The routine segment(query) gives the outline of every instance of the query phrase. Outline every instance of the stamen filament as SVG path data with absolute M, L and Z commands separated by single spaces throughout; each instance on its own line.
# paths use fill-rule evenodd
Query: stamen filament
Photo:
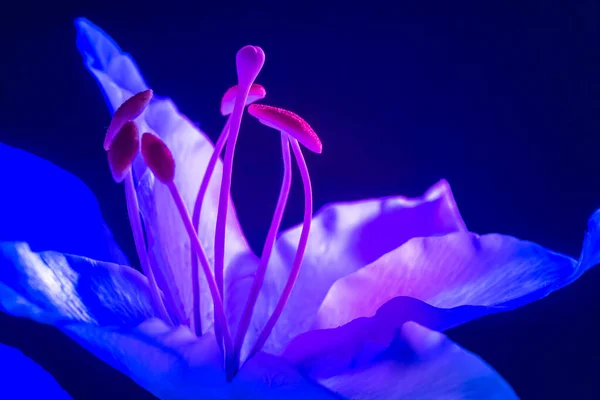
M 234 109 L 230 117 L 230 126 L 225 153 L 221 184 L 220 189 L 217 215 L 215 231 L 214 250 L 214 269 L 216 284 L 220 295 L 223 300 L 225 296 L 223 280 L 224 280 L 224 267 L 225 245 L 226 227 L 229 195 L 231 188 L 232 170 L 235 148 L 239 132 L 243 110 L 249 90 L 250 85 L 244 86 L 238 85 L 238 94 L 235 102 Z M 220 345 L 223 333 L 219 326 L 215 326 L 215 337 Z
M 196 231 L 193 226 L 184 202 L 178 190 L 173 181 L 165 182 L 171 193 L 187 232 L 190 239 L 191 245 L 196 254 L 199 259 L 208 283 L 209 288 L 213 301 L 215 326 L 219 328 L 222 333 L 226 355 L 232 355 L 233 345 L 231 336 L 224 310 L 223 303 L 210 268 L 209 262 L 200 242 Z
M 194 207 L 192 217 L 193 227 L 197 233 L 199 229 L 199 224 L 202 208 L 203 201 L 209 186 L 210 181 L 217 163 L 229 136 L 230 119 L 229 117 L 215 145 L 213 153 L 207 165 L 198 193 Z M 198 260 L 193 250 L 191 257 L 193 293 L 193 328 L 198 336 L 202 334 L 202 329 L 200 303 L 199 272 L 198 269 Z
M 241 318 L 235 338 L 234 347 L 236 361 L 238 363 L 243 342 L 252 318 L 253 312 L 260 290 L 262 287 L 268 264 L 281 223 L 290 191 L 292 176 L 291 158 L 288 135 L 282 132 L 281 135 L 281 141 L 284 169 L 282 184 L 274 213 L 268 233 L 266 238 L 261 257 L 245 308 Z
M 249 91 L 251 85 L 239 86 L 233 112 L 230 117 L 230 124 L 229 135 L 225 153 L 221 185 L 220 190 L 215 234 L 214 261 L 215 280 L 220 293 L 223 298 L 223 284 L 225 242 L 226 226 L 229 195 L 231 188 L 232 170 L 235 148 L 240 129 L 242 114 Z
M 151 297 L 155 308 L 158 312 L 161 318 L 167 323 L 173 325 L 172 321 L 162 300 L 149 259 L 146 249 L 138 202 L 131 170 L 129 170 L 124 181 L 127 208 L 136 248 L 142 269 L 148 281 Z M 165 294 L 170 309 L 176 311 L 177 309 L 167 295 Z
M 311 182 L 307 166 L 298 143 L 297 139 L 289 138 L 303 182 L 305 199 L 305 208 L 303 225 L 297 250 L 288 279 L 274 311 L 263 329 L 249 355 L 250 358 L 260 351 L 266 342 L 281 314 L 290 296 L 298 276 L 308 241 L 312 216 L 312 193 Z

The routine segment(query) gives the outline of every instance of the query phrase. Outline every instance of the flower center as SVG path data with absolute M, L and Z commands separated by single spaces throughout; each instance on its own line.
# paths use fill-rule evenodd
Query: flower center
M 302 178 L 304 188 L 305 206 L 302 230 L 296 254 L 290 268 L 290 274 L 274 310 L 251 349 L 250 358 L 262 349 L 278 320 L 291 294 L 299 273 L 308 240 L 312 215 L 312 193 L 310 177 L 299 143 L 320 154 L 322 145 L 312 128 L 299 116 L 289 111 L 269 106 L 252 104 L 248 111 L 262 123 L 280 132 L 284 172 L 278 200 L 246 304 L 234 340 L 230 331 L 224 305 L 224 289 L 223 278 L 226 242 L 225 231 L 235 148 L 245 106 L 265 97 L 266 90 L 254 82 L 264 63 L 264 52 L 259 47 L 247 46 L 238 51 L 236 58 L 238 85 L 231 88 L 224 95 L 220 110 L 228 119 L 216 143 L 202 180 L 191 217 L 181 195 L 174 182 L 176 163 L 171 151 L 159 137 L 150 133 L 143 133 L 141 140 L 141 151 L 143 159 L 158 181 L 167 186 L 189 237 L 191 245 L 193 308 L 190 326 L 198 336 L 202 334 L 200 303 L 199 266 L 201 266 L 207 281 L 214 308 L 214 327 L 217 343 L 223 352 L 227 379 L 232 379 L 239 367 L 241 350 L 266 273 L 268 264 L 281 223 L 289 195 L 292 180 L 291 147 Z M 114 114 L 105 139 L 105 146 L 111 171 L 116 182 L 124 181 L 128 211 L 137 251 L 143 271 L 147 278 L 153 303 L 161 318 L 170 324 L 186 321 L 183 310 L 176 307 L 175 294 L 170 292 L 166 284 L 155 280 L 157 268 L 156 261 L 148 255 L 131 168 L 140 147 L 139 132 L 133 120 L 141 114 L 151 101 L 152 91 L 148 90 L 133 96 L 121 105 Z M 225 152 L 216 222 L 213 272 L 197 233 L 202 211 L 202 204 L 219 157 L 224 148 Z

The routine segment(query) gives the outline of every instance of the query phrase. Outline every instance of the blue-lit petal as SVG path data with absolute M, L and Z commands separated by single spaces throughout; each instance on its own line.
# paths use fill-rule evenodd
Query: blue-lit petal
M 401 196 L 344 203 L 330 204 L 317 213 L 313 219 L 305 257 L 293 292 L 280 319 L 266 345 L 265 351 L 277 353 L 295 336 L 310 329 L 319 308 L 331 286 L 337 280 L 353 273 L 414 237 L 439 235 L 467 230 L 455 203 L 449 183 L 443 180 L 430 187 L 421 197 L 411 198 Z M 260 332 L 276 303 L 289 275 L 302 227 L 296 226 L 282 234 L 278 240 L 268 268 L 265 281 L 253 319 L 246 345 L 251 345 L 254 337 Z M 241 279 L 230 281 L 235 282 L 230 292 L 238 294 L 247 292 L 253 276 L 249 270 L 253 264 L 240 258 L 240 265 L 235 270 Z
M 320 328 L 333 328 L 347 323 L 357 318 L 374 316 L 379 308 L 392 299 L 402 296 L 411 297 L 441 309 L 451 309 L 461 306 L 488 306 L 488 313 L 509 310 L 543 297 L 570 282 L 574 274 L 581 272 L 572 258 L 548 250 L 536 244 L 497 234 L 479 236 L 469 232 L 458 232 L 439 237 L 415 238 L 360 270 L 339 280 L 333 284 L 321 306 L 313 326 Z M 457 324 L 450 312 L 449 317 L 435 328 L 441 330 Z
M 232 383 L 226 383 L 220 353 L 213 335 L 207 334 L 197 338 L 187 327 L 169 328 L 159 319 L 150 319 L 131 329 L 104 328 L 86 324 L 73 324 L 65 327 L 65 331 L 76 341 L 106 362 L 127 375 L 140 385 L 162 399 L 282 399 L 339 399 L 327 389 L 301 376 L 298 371 L 284 360 L 274 356 L 260 354 L 242 367 Z
M 56 400 L 66 400 L 71 398 L 59 385 L 49 373 L 18 350 L 0 343 L 0 398 L 5 399 L 27 399 L 42 398 Z
M 24 243 L 0 242 L 0 310 L 16 316 L 29 318 L 42 323 L 60 325 L 70 321 L 78 321 L 98 325 L 134 326 L 147 318 L 155 316 L 145 277 L 132 268 L 54 252 L 35 253 Z
M 0 241 L 25 241 L 36 251 L 52 250 L 65 253 L 76 254 L 104 261 L 127 264 L 125 257 L 114 241 L 111 233 L 104 223 L 101 213 L 94 195 L 78 178 L 47 161 L 27 152 L 0 143 L 0 173 L 2 184 L 2 194 L 0 198 Z
M 574 274 L 580 274 L 576 261 L 569 257 L 553 252 L 533 243 L 519 240 L 513 237 L 494 234 L 480 236 L 465 232 L 458 232 L 439 237 L 415 238 L 360 270 L 337 281 L 331 288 L 321 306 L 313 326 L 317 328 L 330 328 L 340 326 L 357 318 L 374 316 L 378 309 L 390 300 L 402 296 L 411 297 L 441 309 L 451 309 L 461 306 L 486 306 L 489 313 L 512 309 L 541 298 L 571 281 Z M 451 312 L 441 325 L 432 327 L 439 330 L 453 326 L 462 321 L 455 321 Z
M 334 329 L 349 347 L 374 340 L 383 344 L 390 343 L 396 331 L 407 321 L 415 321 L 429 328 L 441 331 L 484 315 L 510 310 L 542 298 L 581 276 L 593 263 L 580 264 L 571 258 L 548 250 L 536 244 L 497 234 L 478 236 L 472 233 L 458 232 L 439 237 L 415 238 L 360 270 L 339 280 L 332 286 L 312 323 L 312 329 Z M 296 361 L 312 359 L 330 343 L 316 340 L 313 331 L 295 337 L 285 350 L 286 356 Z M 581 257 L 586 260 L 595 258 L 597 236 L 591 233 L 586 236 L 584 246 L 589 257 Z
M 157 182 L 138 156 L 134 169 L 137 180 L 140 205 L 149 237 L 150 249 L 160 266 L 166 283 L 177 296 L 179 306 L 189 318 L 192 308 L 191 257 L 189 240 L 169 191 L 163 184 Z M 162 138 L 173 154 L 176 165 L 175 183 L 181 193 L 185 203 L 191 212 L 208 161 L 213 151 L 213 146 L 209 139 L 180 112 L 171 100 L 155 96 L 144 113 L 136 120 L 143 131 L 153 132 Z M 88 20 L 82 18 L 75 21 L 78 32 L 77 44 L 88 69 L 97 80 L 112 111 L 133 94 L 148 88 L 133 59 L 122 51 L 108 35 Z M 202 218 L 199 229 L 199 236 L 209 258 L 213 258 L 214 236 L 222 165 L 220 161 L 216 167 L 203 206 Z M 226 270 L 233 259 L 250 250 L 239 225 L 232 202 L 230 200 L 226 245 Z M 203 327 L 212 325 L 212 303 L 203 273 L 201 281 Z
M 320 341 L 329 341 L 330 345 L 314 358 L 297 365 L 301 370 L 333 391 L 353 400 L 399 399 L 409 399 L 413 400 L 434 399 L 470 400 L 489 399 L 501 400 L 518 398 L 509 385 L 488 365 L 481 359 L 452 342 L 442 334 L 423 327 L 410 321 L 400 328 L 389 345 L 373 341 L 349 348 L 341 336 L 345 333 L 333 330 L 322 332 L 315 331 L 316 336 L 321 333 Z

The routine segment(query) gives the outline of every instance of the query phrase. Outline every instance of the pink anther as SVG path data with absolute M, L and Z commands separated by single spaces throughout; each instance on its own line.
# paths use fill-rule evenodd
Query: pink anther
M 162 183 L 167 184 L 174 181 L 175 167 L 175 162 L 171 152 L 162 140 L 158 137 L 150 133 L 144 133 L 142 137 L 142 155 L 145 162 L 153 173 Z
M 260 122 L 275 129 L 286 133 L 296 139 L 308 149 L 316 153 L 322 153 L 322 144 L 316 133 L 306 121 L 296 114 L 290 111 L 262 104 L 252 104 L 248 110 L 250 114 L 260 120 Z
M 233 111 L 234 106 L 235 102 L 238 92 L 238 85 L 235 85 L 227 90 L 222 99 L 221 106 L 221 114 L 224 116 L 230 115 Z M 246 101 L 245 105 L 249 105 L 266 97 L 266 90 L 262 85 L 256 84 L 252 84 Z
M 151 99 L 153 94 L 152 90 L 148 89 L 134 95 L 123 103 L 115 112 L 107 131 L 104 142 L 104 149 L 108 151 L 115 136 L 126 122 L 134 120 L 145 110 Z
M 135 123 L 131 121 L 125 123 L 115 136 L 110 147 L 107 152 L 109 166 L 114 180 L 118 183 L 122 182 L 128 173 L 133 162 L 139 151 L 139 132 Z

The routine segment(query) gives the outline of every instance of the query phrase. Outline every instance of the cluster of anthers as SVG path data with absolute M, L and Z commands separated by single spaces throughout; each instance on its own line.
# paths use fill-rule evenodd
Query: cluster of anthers
M 302 231 L 290 275 L 273 312 L 251 349 L 249 358 L 260 351 L 268 338 L 290 296 L 298 275 L 308 240 L 312 215 L 312 192 L 309 174 L 299 143 L 315 153 L 322 152 L 322 144 L 315 132 L 301 117 L 289 111 L 270 106 L 253 103 L 265 97 L 265 89 L 254 82 L 265 61 L 265 55 L 261 47 L 247 46 L 239 50 L 236 57 L 238 84 L 226 91 L 221 104 L 221 112 L 228 119 L 217 141 L 203 177 L 191 217 L 174 182 L 175 170 L 175 160 L 165 143 L 156 135 L 146 132 L 141 135 L 141 153 L 144 161 L 157 179 L 169 189 L 190 239 L 192 250 L 193 326 L 200 335 L 200 297 L 198 264 L 203 268 L 213 302 L 215 334 L 219 346 L 222 350 L 228 379 L 232 379 L 239 367 L 240 352 L 265 275 L 269 259 L 278 233 L 290 190 L 292 174 L 290 145 L 293 151 L 303 181 L 305 200 L 305 208 Z M 247 104 L 250 114 L 258 119 L 263 124 L 280 131 L 284 168 L 283 180 L 275 210 L 250 292 L 235 337 L 231 335 L 223 304 L 223 283 L 226 223 L 234 154 L 244 109 Z M 140 150 L 140 137 L 138 127 L 134 121 L 147 107 L 152 97 L 152 90 L 147 90 L 136 94 L 123 103 L 115 112 L 106 134 L 104 145 L 113 177 L 117 183 L 124 182 L 128 210 L 136 247 L 142 269 L 148 280 L 152 300 L 157 311 L 163 320 L 172 324 L 169 314 L 181 317 L 167 288 L 161 288 L 164 293 L 163 297 L 154 277 L 157 266 L 153 264 L 148 256 L 131 167 L 133 162 Z M 214 277 L 208 259 L 197 234 L 201 213 L 201 207 L 213 172 L 221 153 L 226 146 L 214 241 Z

